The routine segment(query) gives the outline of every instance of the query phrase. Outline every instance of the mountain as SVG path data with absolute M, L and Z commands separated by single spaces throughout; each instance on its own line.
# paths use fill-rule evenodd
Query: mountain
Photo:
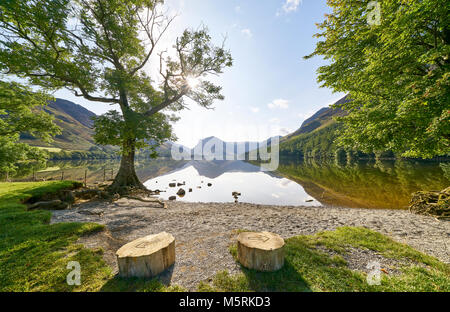
M 58 98 L 54 101 L 49 102 L 47 106 L 41 109 L 55 117 L 55 122 L 61 129 L 62 133 L 54 138 L 54 141 L 48 144 L 41 141 L 27 134 L 21 134 L 21 141 L 31 145 L 50 148 L 56 148 L 64 150 L 77 150 L 86 151 L 95 146 L 93 135 L 94 134 L 92 117 L 96 116 L 96 114 L 73 102 Z
M 339 106 L 350 101 L 348 95 L 347 95 L 329 107 L 322 108 L 312 116 L 303 122 L 300 128 L 294 132 L 284 137 L 280 141 L 280 155 L 285 156 L 290 156 L 302 158 L 310 158 L 333 157 L 338 149 L 334 143 L 337 136 L 340 125 L 335 122 L 335 117 L 345 116 L 346 112 L 342 109 Z
M 94 133 L 94 123 L 92 118 L 98 115 L 80 105 L 67 100 L 58 98 L 54 101 L 50 101 L 46 107 L 42 108 L 43 110 L 54 117 L 55 122 L 61 129 L 62 133 L 54 138 L 54 141 L 50 143 L 45 143 L 37 139 L 30 135 L 25 133 L 21 135 L 21 142 L 27 143 L 33 146 L 43 147 L 55 152 L 59 150 L 69 151 L 89 151 L 97 153 L 97 157 L 103 153 L 111 154 L 118 149 L 110 146 L 102 146 L 96 145 L 93 137 Z M 161 156 L 170 156 L 172 142 L 166 142 L 157 149 Z M 53 157 L 72 158 L 66 153 L 61 153 L 64 155 L 55 156 Z M 90 157 L 95 155 L 86 154 L 85 156 L 78 155 L 77 157 Z
M 277 137 L 273 137 L 261 142 L 252 141 L 238 142 L 226 142 L 216 137 L 212 136 L 211 137 L 205 138 L 199 141 L 195 147 L 191 150 L 189 150 L 191 154 L 197 159 L 201 159 L 202 154 L 204 158 L 208 157 L 213 158 L 216 154 L 216 148 L 222 148 L 222 160 L 234 160 L 238 159 L 238 156 L 243 157 L 251 151 L 257 149 L 264 144 L 270 146 L 271 142 Z
M 333 117 L 344 116 L 347 114 L 339 107 L 335 108 L 331 107 L 325 107 L 321 109 L 312 116 L 304 121 L 299 129 L 285 137 L 284 140 L 290 139 L 298 135 L 306 133 L 310 133 L 318 129 L 324 128 L 335 122 Z M 334 105 L 341 105 L 349 102 L 348 95 L 336 102 Z
M 52 101 L 48 103 L 48 107 L 49 107 L 62 112 L 71 116 L 81 124 L 91 129 L 93 128 L 94 123 L 91 117 L 96 117 L 97 115 L 80 105 L 74 103 L 70 101 L 61 99 L 56 99 L 56 101 Z

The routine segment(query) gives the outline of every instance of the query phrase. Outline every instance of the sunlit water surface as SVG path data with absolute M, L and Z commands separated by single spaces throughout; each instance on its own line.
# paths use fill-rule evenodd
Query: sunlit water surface
M 321 206 L 320 202 L 311 197 L 303 188 L 302 186 L 288 179 L 263 172 L 258 172 L 258 167 L 248 164 L 246 165 L 247 172 L 226 172 L 216 177 L 208 177 L 203 175 L 197 170 L 193 164 L 189 164 L 184 168 L 150 180 L 145 182 L 145 186 L 153 191 L 157 189 L 165 192 L 161 193 L 161 198 L 166 200 L 172 196 L 177 196 L 177 199 L 188 202 L 234 202 L 232 192 L 238 192 L 242 194 L 239 198 L 239 202 L 270 205 L 298 205 Z M 181 187 L 186 191 L 186 195 L 182 197 L 175 195 Z M 185 183 L 183 186 L 169 187 L 169 183 Z M 192 192 L 188 191 L 192 188 Z
M 277 173 L 261 172 L 259 167 L 243 161 L 178 161 L 161 158 L 150 160 L 136 160 L 136 171 L 139 178 L 149 189 L 167 191 L 161 194 L 161 198 L 166 199 L 174 195 L 181 188 L 187 191 L 184 197 L 177 197 L 177 201 L 198 202 L 234 202 L 232 195 L 234 191 L 242 193 L 238 201 L 259 204 L 276 205 L 339 206 L 337 207 L 407 209 L 412 193 L 421 190 L 442 190 L 450 185 L 450 162 L 388 161 L 378 161 L 372 160 L 343 163 L 334 161 L 322 162 L 281 159 Z M 86 178 L 88 184 L 94 185 L 112 179 L 120 166 L 118 160 L 90 160 L 88 161 L 59 161 L 49 162 L 45 168 L 21 167 L 13 180 L 17 181 L 42 180 L 59 180 L 63 179 L 81 181 Z M 169 183 L 187 183 L 180 187 L 170 188 Z M 209 188 L 208 183 L 212 184 Z

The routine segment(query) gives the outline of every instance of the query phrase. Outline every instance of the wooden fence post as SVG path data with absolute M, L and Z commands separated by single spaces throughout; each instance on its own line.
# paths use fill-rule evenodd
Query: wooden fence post
M 87 187 L 87 169 L 85 169 L 84 182 L 85 187 Z
M 103 170 L 103 182 L 107 181 L 106 180 L 106 167 L 104 167 Z
M 64 179 L 64 170 L 62 170 L 61 175 L 61 181 L 65 180 Z

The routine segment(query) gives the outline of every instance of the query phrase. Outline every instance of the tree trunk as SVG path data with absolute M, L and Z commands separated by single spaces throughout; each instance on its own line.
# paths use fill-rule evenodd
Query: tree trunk
M 135 157 L 135 142 L 132 138 L 125 141 L 123 148 L 123 154 L 122 156 L 119 170 L 112 184 L 108 190 L 111 193 L 117 193 L 120 195 L 125 195 L 129 194 L 132 190 L 147 190 L 143 184 L 139 180 L 135 171 L 135 167 L 134 163 Z

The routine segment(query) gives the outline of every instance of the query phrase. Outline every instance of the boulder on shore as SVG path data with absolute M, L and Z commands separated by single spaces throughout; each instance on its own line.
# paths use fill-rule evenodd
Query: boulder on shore
M 411 200 L 409 210 L 414 213 L 418 214 L 425 215 L 440 217 L 450 217 L 450 187 L 449 187 L 442 191 L 422 191 L 414 193 Z

